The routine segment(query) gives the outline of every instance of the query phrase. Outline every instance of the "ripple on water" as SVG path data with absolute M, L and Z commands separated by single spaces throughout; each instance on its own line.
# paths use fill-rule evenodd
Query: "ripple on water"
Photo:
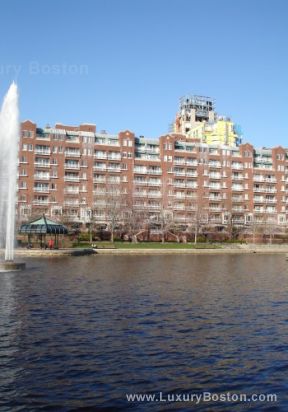
M 128 403 L 125 397 L 126 392 L 175 394 L 207 391 L 216 392 L 277 393 L 278 399 L 277 406 L 267 403 L 247 404 L 233 403 L 233 411 L 288 411 L 286 376 L 288 371 L 287 356 L 287 269 L 282 256 L 248 256 L 106 256 L 34 260 L 28 262 L 25 274 L 0 277 L 0 362 L 1 372 L 0 411 L 115 411 L 120 410 L 155 411 L 232 411 L 231 404 L 221 403 L 195 405 L 177 402 L 168 404 Z

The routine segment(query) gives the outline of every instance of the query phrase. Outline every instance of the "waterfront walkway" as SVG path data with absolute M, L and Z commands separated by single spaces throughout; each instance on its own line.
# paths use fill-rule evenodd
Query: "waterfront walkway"
M 195 254 L 199 255 L 206 254 L 249 254 L 253 253 L 264 254 L 288 254 L 288 244 L 282 245 L 266 245 L 244 244 L 234 244 L 226 245 L 222 244 L 215 249 L 211 244 L 211 248 L 182 248 L 154 248 L 156 249 L 148 248 L 133 248 L 133 244 L 130 248 L 94 248 L 70 248 L 54 250 L 44 249 L 16 249 L 15 252 L 16 257 L 45 257 L 76 256 L 89 255 L 93 254 L 98 255 L 98 254 L 113 255 L 152 255 L 175 254 Z

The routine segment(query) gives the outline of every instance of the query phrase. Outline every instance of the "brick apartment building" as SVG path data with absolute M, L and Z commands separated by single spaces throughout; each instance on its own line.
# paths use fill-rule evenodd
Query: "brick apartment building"
M 224 144 L 204 143 L 200 140 L 184 134 L 173 133 L 151 140 L 141 137 L 137 137 L 130 131 L 121 132 L 117 135 L 96 132 L 96 126 L 91 124 L 83 124 L 78 127 L 57 124 L 53 127 L 39 128 L 32 121 L 24 121 L 21 126 L 21 133 L 19 158 L 18 199 L 18 224 L 44 213 L 53 219 L 58 219 L 67 224 L 84 227 L 91 222 L 109 227 L 112 220 L 119 223 L 123 216 L 142 216 L 143 220 L 152 222 L 156 226 L 165 221 L 187 228 L 203 224 L 221 231 L 230 226 L 251 229 L 257 224 L 285 230 L 288 220 L 288 150 L 282 147 L 255 149 L 250 143 L 230 146 Z

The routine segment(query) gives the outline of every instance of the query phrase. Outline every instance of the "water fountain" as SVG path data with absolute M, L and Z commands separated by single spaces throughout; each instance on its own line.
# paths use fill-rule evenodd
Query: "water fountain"
M 17 86 L 13 81 L 4 99 L 0 114 L 0 249 L 5 248 L 4 259 L 1 255 L 0 266 L 0 271 L 10 271 L 25 269 L 25 264 L 14 261 L 15 222 L 16 192 L 18 156 L 19 134 L 19 120 L 18 97 L 18 91 Z

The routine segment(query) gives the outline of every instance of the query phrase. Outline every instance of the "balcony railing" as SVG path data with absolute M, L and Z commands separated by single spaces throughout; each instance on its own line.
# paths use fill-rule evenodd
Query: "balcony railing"
M 34 176 L 34 180 L 50 180 L 50 176 L 49 174 L 45 175 L 35 174 Z
M 64 165 L 64 169 L 67 169 L 80 170 L 80 165 L 78 164 L 73 164 L 65 163 Z
M 34 199 L 33 202 L 34 205 L 49 205 L 49 203 L 48 199 L 46 200 L 42 200 Z
M 49 155 L 51 154 L 51 150 L 46 150 L 36 149 L 35 147 L 34 152 L 35 154 L 42 155 Z
M 79 194 L 79 188 L 73 190 L 69 189 L 64 189 L 64 193 L 66 194 L 77 195 Z
M 49 187 L 34 187 L 33 190 L 34 188 L 34 192 L 49 193 Z
M 66 151 L 65 152 L 65 157 L 80 157 L 81 153 L 80 155 L 80 152 Z
M 34 165 L 37 167 L 41 167 L 48 168 L 50 167 L 50 163 L 48 162 L 34 162 Z
M 64 176 L 64 181 L 68 181 L 79 182 L 80 180 L 79 176 L 76 177 L 72 176 Z

